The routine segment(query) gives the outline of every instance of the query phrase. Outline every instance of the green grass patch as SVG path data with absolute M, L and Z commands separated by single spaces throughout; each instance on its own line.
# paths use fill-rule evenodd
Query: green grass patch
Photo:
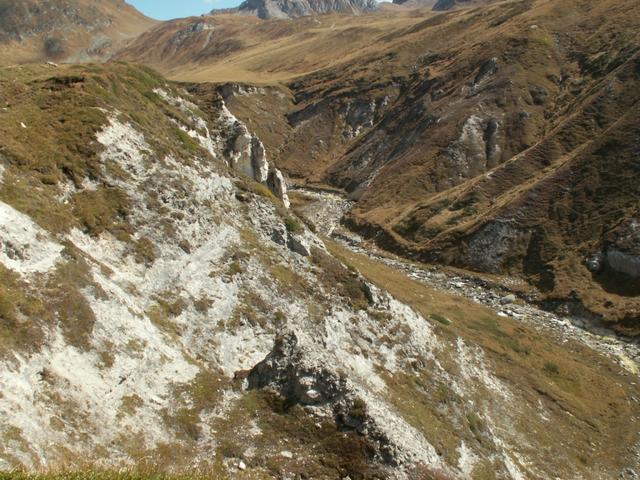
M 446 326 L 451 325 L 451 321 L 445 317 L 441 315 L 436 313 L 433 313 L 428 316 L 433 320 L 434 320 L 439 323 Z
M 289 217 L 285 218 L 285 226 L 288 232 L 293 233 L 301 233 L 305 230 L 303 226 L 296 218 L 289 216 Z
M 558 365 L 554 362 L 552 361 L 548 361 L 544 363 L 543 368 L 544 372 L 550 375 L 552 375 L 556 376 L 560 374 L 560 369 Z

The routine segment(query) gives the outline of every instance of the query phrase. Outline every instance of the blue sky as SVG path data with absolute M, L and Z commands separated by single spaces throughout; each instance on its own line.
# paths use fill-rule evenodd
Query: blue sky
M 199 15 L 210 11 L 214 8 L 226 8 L 236 6 L 242 2 L 239 0 L 128 0 L 126 1 L 145 14 L 153 18 L 164 20 L 175 18 Z

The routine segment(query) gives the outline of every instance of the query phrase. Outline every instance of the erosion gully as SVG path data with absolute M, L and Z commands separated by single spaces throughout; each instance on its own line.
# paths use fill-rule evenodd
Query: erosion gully
M 495 310 L 499 316 L 512 318 L 539 329 L 554 333 L 557 338 L 571 339 L 613 359 L 631 376 L 640 376 L 640 341 L 622 337 L 613 332 L 594 325 L 587 319 L 546 311 L 521 299 L 516 303 L 508 301 L 508 291 L 489 286 L 480 279 L 450 272 L 432 265 L 420 265 L 381 251 L 373 244 L 341 225 L 341 220 L 354 203 L 339 194 L 317 189 L 297 187 L 292 190 L 305 197 L 305 204 L 300 211 L 318 228 L 318 233 L 331 238 L 353 252 L 364 255 L 387 266 L 402 272 L 411 278 L 431 287 L 465 297 L 475 302 L 489 307 Z

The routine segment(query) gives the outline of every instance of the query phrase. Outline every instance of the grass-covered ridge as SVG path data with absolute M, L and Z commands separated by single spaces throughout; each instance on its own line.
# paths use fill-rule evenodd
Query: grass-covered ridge
M 168 155 L 187 161 L 194 154 L 204 154 L 201 148 L 170 119 L 188 125 L 189 121 L 179 109 L 170 105 L 152 91 L 158 88 L 168 88 L 164 79 L 150 69 L 111 63 L 108 67 L 95 65 L 50 67 L 46 66 L 27 66 L 0 69 L 0 104 L 7 106 L 0 113 L 0 134 L 4 140 L 0 150 L 0 156 L 7 167 L 0 198 L 26 214 L 48 230 L 59 234 L 75 226 L 94 234 L 107 230 L 126 239 L 132 234 L 127 221 L 131 206 L 128 193 L 105 182 L 105 170 L 111 177 L 127 179 L 129 174 L 114 164 L 101 164 L 100 155 L 103 148 L 96 140 L 96 136 L 107 124 L 110 115 L 118 115 L 121 122 L 133 122 L 149 143 L 149 166 Z M 95 188 L 87 189 L 71 197 L 56 209 L 50 209 L 52 197 L 61 196 L 70 186 L 80 189 L 86 181 L 95 182 Z

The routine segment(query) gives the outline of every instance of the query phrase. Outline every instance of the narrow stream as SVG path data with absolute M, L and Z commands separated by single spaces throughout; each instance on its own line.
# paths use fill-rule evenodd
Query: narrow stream
M 640 376 L 640 342 L 632 339 L 624 339 L 609 331 L 588 328 L 589 322 L 579 318 L 564 316 L 541 309 L 529 303 L 514 303 L 505 301 L 506 292 L 500 292 L 481 284 L 480 280 L 453 274 L 431 265 L 419 265 L 381 252 L 377 247 L 341 225 L 341 221 L 346 212 L 352 207 L 353 203 L 338 194 L 303 188 L 293 189 L 304 196 L 308 203 L 299 210 L 317 227 L 319 234 L 330 237 L 355 253 L 363 254 L 390 267 L 403 272 L 413 279 L 435 288 L 463 296 L 475 302 L 489 307 L 496 311 L 499 316 L 512 318 L 539 329 L 555 333 L 557 338 L 574 340 L 600 353 L 612 358 L 631 375 Z

